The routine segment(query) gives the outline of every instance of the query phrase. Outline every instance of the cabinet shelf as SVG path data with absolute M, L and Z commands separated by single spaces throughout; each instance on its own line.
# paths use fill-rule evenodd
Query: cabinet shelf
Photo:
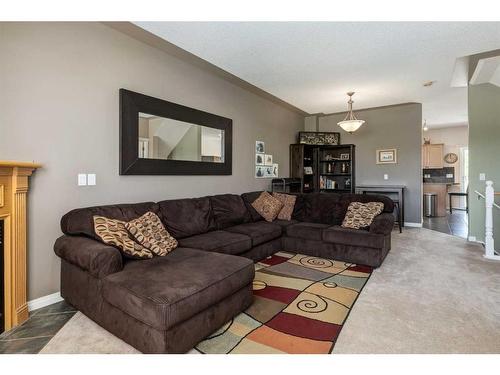
M 301 178 L 302 182 L 302 186 L 301 191 L 305 193 L 334 192 L 343 193 L 354 192 L 355 186 L 355 145 L 349 144 L 334 146 L 311 145 L 301 144 L 292 144 L 290 147 L 290 177 L 295 178 Z M 312 167 L 313 174 L 305 174 L 304 167 Z M 341 155 L 350 158 L 346 159 L 340 159 Z M 346 166 L 348 173 L 342 173 Z M 330 159 L 332 157 L 339 159 Z
M 349 162 L 352 160 L 350 159 L 338 159 L 334 160 L 320 160 L 320 163 L 332 163 L 345 162 Z
M 323 176 L 340 177 L 349 177 L 352 175 L 349 173 L 322 173 L 319 175 Z

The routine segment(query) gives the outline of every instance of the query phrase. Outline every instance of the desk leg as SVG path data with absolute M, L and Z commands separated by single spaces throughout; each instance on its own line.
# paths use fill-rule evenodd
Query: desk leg
M 404 228 L 405 224 L 404 207 L 405 207 L 404 198 L 404 190 L 402 189 L 397 193 L 399 193 L 400 205 L 400 210 L 402 225 Z

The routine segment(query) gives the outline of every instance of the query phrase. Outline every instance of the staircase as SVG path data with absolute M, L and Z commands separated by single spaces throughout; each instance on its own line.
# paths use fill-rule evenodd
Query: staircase
M 495 251 L 494 243 L 493 230 L 493 208 L 500 210 L 500 206 L 494 202 L 495 195 L 500 195 L 499 193 L 495 193 L 492 181 L 486 181 L 485 195 L 475 190 L 475 192 L 478 196 L 478 199 L 483 198 L 485 201 L 485 252 L 484 257 L 487 259 L 500 261 L 500 257 L 499 252 Z

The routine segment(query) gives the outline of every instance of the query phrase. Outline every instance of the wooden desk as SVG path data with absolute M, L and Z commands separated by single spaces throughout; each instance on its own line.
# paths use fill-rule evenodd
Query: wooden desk
M 401 219 L 401 223 L 404 228 L 404 191 L 406 187 L 405 185 L 359 185 L 355 187 L 356 193 L 363 194 L 369 193 L 382 194 L 382 195 L 387 194 L 397 194 L 399 203 L 399 216 Z

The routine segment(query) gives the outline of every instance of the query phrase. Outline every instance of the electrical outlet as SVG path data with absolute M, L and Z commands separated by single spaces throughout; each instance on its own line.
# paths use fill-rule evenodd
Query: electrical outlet
M 383 180 L 388 180 L 389 178 L 388 174 L 384 174 L 383 178 L 385 179 Z
M 479 176 L 479 180 L 481 181 L 485 181 L 486 179 L 486 177 L 485 173 L 480 173 Z
M 78 174 L 78 186 L 86 186 L 87 184 L 87 175 L 85 174 Z
M 96 184 L 96 174 L 87 174 L 87 185 L 91 186 L 95 186 Z

